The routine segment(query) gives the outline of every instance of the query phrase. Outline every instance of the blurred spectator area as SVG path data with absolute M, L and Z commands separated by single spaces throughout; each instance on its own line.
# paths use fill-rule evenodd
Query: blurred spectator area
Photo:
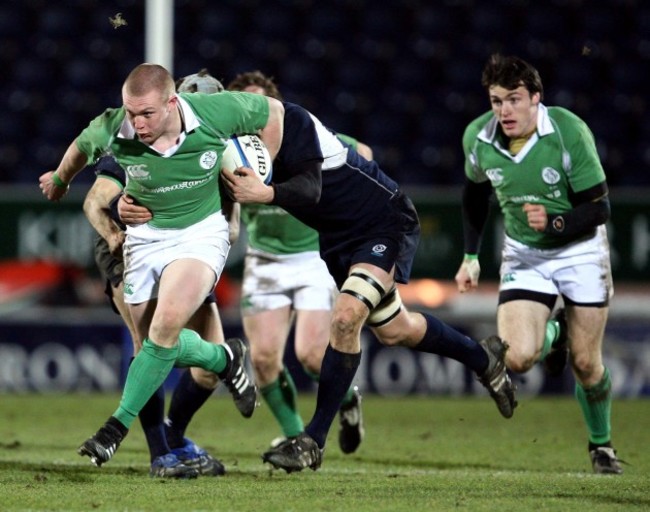
M 481 68 L 491 52 L 519 55 L 537 65 L 545 84 L 545 104 L 566 106 L 587 121 L 595 135 L 611 187 L 650 185 L 650 122 L 646 81 L 650 73 L 650 3 L 643 0 L 491 0 L 383 0 L 175 0 L 175 75 L 179 77 L 205 67 L 226 83 L 239 72 L 257 69 L 275 77 L 287 100 L 302 104 L 333 128 L 370 144 L 383 167 L 403 185 L 454 185 L 463 182 L 461 139 L 464 125 L 490 107 L 480 84 Z M 144 61 L 144 2 L 140 0 L 56 0 L 4 0 L 0 5 L 0 111 L 0 183 L 35 182 L 43 171 L 54 168 L 74 136 L 107 107 L 120 105 L 121 82 L 135 65 Z M 108 21 L 120 13 L 127 24 L 116 28 Z M 92 174 L 78 178 L 90 182 Z

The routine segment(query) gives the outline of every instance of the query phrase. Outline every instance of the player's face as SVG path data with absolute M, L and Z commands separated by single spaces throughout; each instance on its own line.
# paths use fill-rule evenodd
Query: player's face
M 531 94 L 523 85 L 513 90 L 509 90 L 499 86 L 493 86 L 489 88 L 489 93 L 492 110 L 500 124 L 505 135 L 510 138 L 515 138 L 524 136 L 533 132 L 536 129 L 538 106 L 540 99 L 540 93 Z
M 166 131 L 172 118 L 172 114 L 176 112 L 176 96 L 169 97 L 157 91 L 152 91 L 142 96 L 131 96 L 123 92 L 123 102 L 126 112 L 127 118 L 133 127 L 138 137 L 141 141 L 151 145 Z

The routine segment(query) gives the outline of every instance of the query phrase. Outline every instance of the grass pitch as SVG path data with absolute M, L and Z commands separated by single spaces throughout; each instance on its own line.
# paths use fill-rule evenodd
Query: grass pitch
M 593 475 L 586 448 L 586 434 L 576 402 L 570 397 L 522 398 L 512 420 L 502 419 L 489 398 L 446 398 L 434 397 L 384 398 L 366 395 L 363 403 L 367 437 L 355 455 L 343 455 L 337 447 L 337 425 L 333 426 L 321 470 L 289 474 L 263 466 L 260 455 L 279 432 L 267 408 L 263 404 L 249 421 L 241 418 L 225 394 L 212 398 L 196 416 L 187 434 L 224 462 L 228 472 L 225 477 L 202 477 L 190 481 L 152 480 L 148 475 L 148 453 L 139 424 L 135 424 L 112 461 L 98 469 L 76 454 L 76 447 L 97 429 L 114 410 L 120 398 L 116 395 L 0 395 L 0 510 L 159 511 L 355 511 L 551 511 L 613 511 L 650 510 L 650 400 L 617 400 L 613 407 L 614 442 L 620 457 L 628 462 L 623 476 Z M 299 399 L 305 419 L 311 416 L 315 397 L 307 394 Z

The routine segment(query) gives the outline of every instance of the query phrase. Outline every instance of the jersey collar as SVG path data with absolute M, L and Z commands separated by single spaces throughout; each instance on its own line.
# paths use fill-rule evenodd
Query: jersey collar
M 538 108 L 537 131 L 540 137 L 551 134 L 555 131 L 550 118 L 547 107 L 540 102 Z
M 541 137 L 551 134 L 555 131 L 551 122 L 548 112 L 548 108 L 540 102 L 538 106 L 537 125 L 537 134 Z M 478 135 L 478 139 L 489 144 L 494 144 L 499 124 L 495 116 L 493 116 L 479 133 Z

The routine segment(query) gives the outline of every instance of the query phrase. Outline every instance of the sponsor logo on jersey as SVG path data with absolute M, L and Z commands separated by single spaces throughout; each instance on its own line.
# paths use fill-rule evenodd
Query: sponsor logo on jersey
M 204 169 L 208 170 L 212 169 L 216 165 L 217 159 L 217 153 L 214 151 L 207 151 L 200 156 L 199 160 L 200 166 Z
M 123 285 L 123 293 L 126 295 L 131 295 L 134 293 L 133 286 L 131 283 L 124 282 Z
M 503 174 L 502 176 L 503 170 L 500 168 L 495 168 L 493 169 L 488 169 L 484 172 L 490 180 L 493 186 L 499 186 L 503 181 Z
M 553 185 L 558 183 L 561 178 L 560 173 L 556 170 L 550 167 L 546 167 L 542 169 L 542 178 L 544 182 L 549 185 Z
M 148 169 L 146 164 L 134 164 L 132 165 L 126 165 L 126 171 L 130 178 L 142 180 L 150 178 Z
M 540 196 L 532 194 L 528 194 L 530 195 L 517 196 L 513 196 L 509 199 L 515 203 L 539 202 L 540 200 Z
M 176 184 L 164 186 L 159 187 L 150 189 L 149 191 L 154 194 L 163 194 L 176 191 L 191 189 L 203 185 L 212 179 L 208 177 L 203 179 L 199 180 L 184 181 Z
M 372 255 L 375 256 L 379 257 L 383 257 L 383 253 L 386 251 L 387 247 L 383 244 L 376 244 L 372 249 Z

